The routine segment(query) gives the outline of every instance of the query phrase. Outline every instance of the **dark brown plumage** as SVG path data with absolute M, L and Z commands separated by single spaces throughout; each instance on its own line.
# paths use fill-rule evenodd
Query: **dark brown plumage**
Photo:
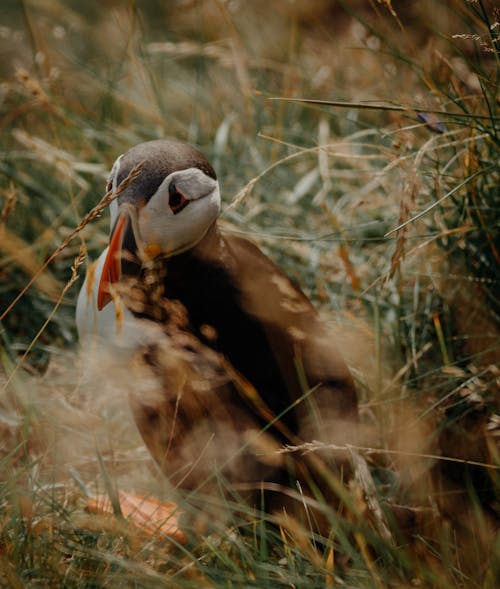
M 347 467 L 342 452 L 328 451 L 306 457 L 286 455 L 280 452 L 284 445 L 315 441 L 338 445 L 355 442 L 358 416 L 356 392 L 350 372 L 309 300 L 287 276 L 249 240 L 221 232 L 215 221 L 210 220 L 201 239 L 194 237 L 192 246 L 175 253 L 160 254 L 152 261 L 138 255 L 137 237 L 130 222 L 120 238 L 123 260 L 107 279 L 105 263 L 99 289 L 107 288 L 106 280 L 115 284 L 125 304 L 137 318 L 160 323 L 165 337 L 137 350 L 158 377 L 158 390 L 151 396 L 132 395 L 131 402 L 137 425 L 150 451 L 174 485 L 188 489 L 213 489 L 215 472 L 236 489 L 245 490 L 250 501 L 258 500 L 261 482 L 274 489 L 289 487 L 296 490 L 296 479 L 304 489 L 318 487 L 324 496 L 332 497 L 327 470 Z M 154 142 L 155 157 L 148 158 L 148 144 L 121 158 L 118 179 L 123 180 L 140 159 L 146 160 L 145 176 L 130 185 L 120 204 L 136 202 L 139 220 L 143 207 L 156 206 L 157 192 L 165 177 L 174 172 L 167 197 L 174 214 L 171 186 L 191 185 L 175 172 L 183 169 L 182 157 L 188 169 L 198 168 L 214 181 L 215 175 L 204 158 L 197 159 L 197 152 L 188 146 L 182 147 L 180 156 L 175 143 Z M 177 215 L 180 219 L 204 200 L 204 196 L 185 202 L 187 209 Z
M 351 375 L 306 296 L 250 241 L 236 236 L 221 234 L 214 224 L 203 241 L 186 253 L 159 261 L 163 277 L 162 292 L 166 299 L 179 301 L 186 309 L 189 320 L 189 330 L 197 336 L 202 343 L 224 355 L 236 370 L 249 381 L 266 401 L 275 414 L 281 413 L 304 393 L 304 383 L 299 382 L 298 367 L 294 365 L 294 357 L 301 365 L 309 387 L 320 385 L 331 388 L 329 406 L 337 416 L 349 419 L 356 415 L 356 399 Z M 283 416 L 283 421 L 294 430 L 299 425 L 294 412 Z M 204 334 L 203 326 L 213 327 L 214 332 L 209 338 Z M 320 392 L 313 396 L 319 400 Z M 154 319 L 154 309 L 149 317 Z

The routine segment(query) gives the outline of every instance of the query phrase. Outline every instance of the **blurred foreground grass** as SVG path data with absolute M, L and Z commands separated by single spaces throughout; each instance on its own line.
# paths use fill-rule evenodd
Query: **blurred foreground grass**
M 210 1 L 107 3 L 5 1 L 1 25 L 0 146 L 0 314 L 1 399 L 0 566 L 5 587 L 193 586 L 318 587 L 341 585 L 352 587 L 495 587 L 500 584 L 499 505 L 499 208 L 499 15 L 490 2 L 347 2 L 343 6 L 323 0 L 267 3 Z M 102 382 L 92 376 L 92 366 L 113 359 L 80 357 L 75 347 L 74 302 L 81 280 L 71 279 L 76 259 L 80 275 L 107 243 L 107 215 L 88 225 L 54 260 L 51 255 L 103 195 L 107 173 L 115 157 L 140 140 L 173 137 L 199 146 L 213 163 L 222 184 L 226 230 L 248 234 L 302 285 L 337 331 L 341 347 L 358 381 L 363 419 L 374 451 L 359 451 L 368 462 L 377 498 L 419 508 L 417 522 L 406 536 L 389 517 L 387 535 L 368 507 L 366 481 L 358 480 L 350 490 L 355 505 L 339 514 L 324 506 L 332 523 L 332 536 L 319 542 L 312 531 L 236 506 L 233 525 L 183 547 L 141 537 L 122 522 L 84 514 L 82 489 L 105 491 L 108 478 L 118 487 L 169 496 L 131 422 L 120 381 Z M 270 97 L 303 97 L 344 103 L 335 105 L 274 101 Z

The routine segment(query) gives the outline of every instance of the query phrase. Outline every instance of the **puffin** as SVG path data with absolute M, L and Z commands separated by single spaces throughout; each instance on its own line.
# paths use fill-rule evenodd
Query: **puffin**
M 269 511 L 281 511 L 289 500 L 303 507 L 304 496 L 338 502 L 338 486 L 332 483 L 332 475 L 344 481 L 349 478 L 349 453 L 338 449 L 357 442 L 358 404 L 354 380 L 334 341 L 334 337 L 302 290 L 251 240 L 223 230 L 218 220 L 222 204 L 217 174 L 205 156 L 191 145 L 171 140 L 156 140 L 138 144 L 117 158 L 109 176 L 107 191 L 117 195 L 110 203 L 110 243 L 88 271 L 77 300 L 76 321 L 81 345 L 88 346 L 96 340 L 120 357 L 124 374 L 139 364 L 148 387 L 135 386 L 128 399 L 138 429 L 151 455 L 174 487 L 184 491 L 214 493 L 229 489 L 254 505 L 261 505 L 264 490 Z M 287 453 L 286 447 L 312 443 L 323 447 L 320 453 Z

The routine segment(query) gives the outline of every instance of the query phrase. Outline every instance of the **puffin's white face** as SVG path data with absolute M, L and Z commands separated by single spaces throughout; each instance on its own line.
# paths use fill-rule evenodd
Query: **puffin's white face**
M 136 211 L 140 236 L 135 235 L 136 242 L 147 252 L 151 253 L 152 257 L 159 255 L 171 256 L 191 248 L 199 242 L 216 219 L 220 210 L 220 193 L 218 181 L 212 178 L 196 167 L 174 172 L 167 176 L 145 204 L 140 203 L 142 195 L 138 195 L 139 206 Z M 115 226 L 121 206 L 120 197 L 110 203 L 111 229 Z M 116 161 L 111 172 L 109 186 L 115 190 L 119 184 L 117 180 L 120 168 L 121 155 Z
M 158 246 L 160 254 L 174 255 L 195 245 L 200 241 L 217 217 L 220 209 L 220 195 L 218 182 L 205 174 L 197 168 L 190 168 L 168 175 L 158 189 L 144 207 L 140 209 L 138 217 L 139 229 L 146 251 L 153 251 Z
M 153 141 L 136 146 L 119 157 L 113 165 L 108 182 L 108 189 L 116 190 L 137 165 L 141 165 L 138 175 L 110 205 L 111 223 L 111 236 L 98 293 L 98 309 L 102 308 L 110 299 L 110 286 L 121 278 L 122 247 L 136 254 L 139 260 L 161 256 L 174 256 L 195 246 L 205 235 L 216 219 L 220 210 L 220 198 L 219 185 L 214 171 L 203 155 L 189 145 L 168 141 Z

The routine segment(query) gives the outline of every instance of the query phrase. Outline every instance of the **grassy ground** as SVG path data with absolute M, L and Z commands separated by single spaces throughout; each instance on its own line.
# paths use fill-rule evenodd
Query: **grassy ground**
M 361 2 L 330 3 L 326 0 L 285 2 L 196 0 L 184 2 L 80 2 L 9 0 L 2 7 L 0 84 L 0 316 L 0 429 L 0 582 L 7 587 L 327 587 L 496 587 L 500 585 L 499 495 L 500 247 L 499 134 L 500 16 L 491 3 L 479 1 Z M 85 514 L 85 492 L 105 491 L 109 484 L 166 497 L 169 491 L 146 452 L 132 422 L 119 377 L 103 382 L 92 370 L 106 359 L 78 354 L 73 316 L 75 300 L 86 266 L 105 246 L 108 231 L 106 214 L 74 232 L 104 192 L 107 172 L 116 157 L 135 142 L 162 137 L 178 138 L 199 146 L 213 163 L 222 184 L 225 229 L 249 235 L 301 285 L 333 327 L 358 382 L 367 447 L 353 452 L 358 475 L 350 489 L 351 503 L 339 513 L 325 507 L 332 526 L 332 536 L 318 540 L 313 531 L 236 505 L 232 523 L 183 547 L 142 536 L 122 521 Z M 388 513 L 381 517 L 375 507 L 388 501 L 417 508 L 416 520 L 406 534 Z M 277 97 L 333 101 L 321 104 L 282 100 Z

